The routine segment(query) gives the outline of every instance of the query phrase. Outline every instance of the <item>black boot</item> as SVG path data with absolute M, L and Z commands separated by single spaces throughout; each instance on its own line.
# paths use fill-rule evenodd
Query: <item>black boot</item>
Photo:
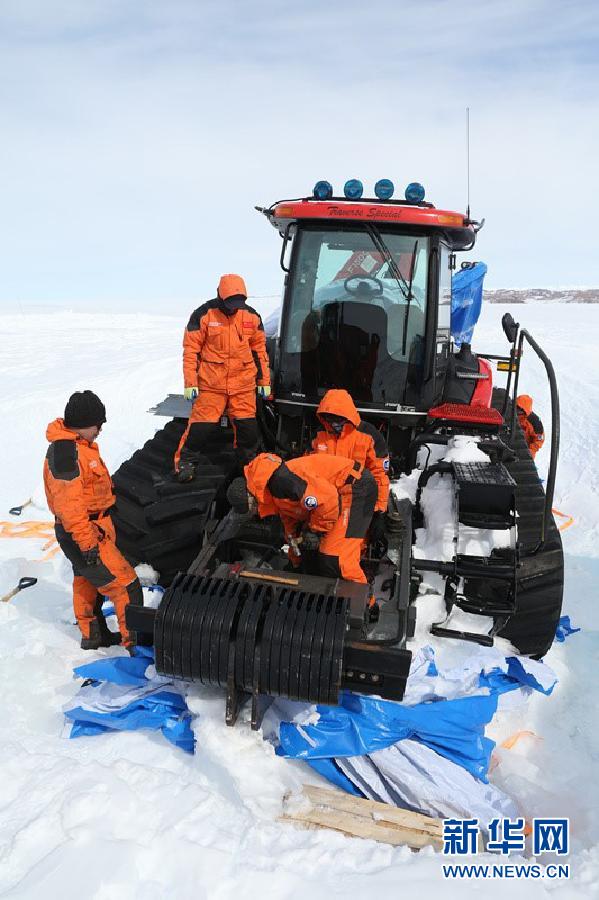
M 98 627 L 101 641 L 100 646 L 105 647 L 115 646 L 121 644 L 122 637 L 120 632 L 113 632 L 108 628 L 105 617 L 102 612 L 103 596 L 98 594 L 94 607 L 95 621 Z
M 96 618 L 90 621 L 89 637 L 82 637 L 80 647 L 84 650 L 96 650 L 103 646 L 102 641 L 99 624 Z
M 199 461 L 199 454 L 184 448 L 181 452 L 177 474 L 177 481 L 181 483 L 191 482 L 195 476 Z

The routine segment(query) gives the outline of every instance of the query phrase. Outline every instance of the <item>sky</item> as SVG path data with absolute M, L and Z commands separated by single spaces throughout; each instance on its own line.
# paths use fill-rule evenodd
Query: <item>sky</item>
M 180 303 L 212 297 L 221 272 L 241 272 L 253 298 L 280 294 L 279 235 L 253 206 L 310 194 L 315 181 L 326 177 L 340 193 L 346 178 L 361 178 L 369 195 L 377 178 L 392 178 L 400 197 L 407 182 L 420 181 L 436 207 L 464 211 L 466 207 L 465 107 L 470 107 L 470 200 L 473 217 L 487 220 L 472 257 L 487 262 L 489 288 L 599 286 L 599 254 L 595 217 L 599 191 L 599 6 L 596 2 L 529 0 L 369 0 L 305 0 L 294 4 L 271 0 L 0 0 L 0 308 L 70 305 L 94 309 L 169 311 Z

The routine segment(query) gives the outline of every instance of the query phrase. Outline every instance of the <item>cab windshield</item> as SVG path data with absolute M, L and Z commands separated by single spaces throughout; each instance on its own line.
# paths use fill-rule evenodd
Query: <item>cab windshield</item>
M 355 313 L 372 311 L 372 317 L 385 322 L 384 334 L 385 350 L 394 359 L 409 359 L 415 340 L 424 338 L 429 240 L 425 235 L 416 237 L 376 231 L 344 231 L 310 230 L 301 234 L 291 293 L 292 307 L 288 311 L 290 327 L 285 330 L 285 349 L 294 352 L 314 349 L 319 340 L 322 328 L 330 317 L 328 307 L 338 303 L 353 305 Z
M 298 234 L 286 303 L 281 349 L 287 360 L 285 381 L 292 381 L 301 393 L 319 395 L 330 387 L 346 387 L 356 399 L 366 402 L 405 402 L 407 384 L 417 378 L 423 356 L 426 316 L 429 240 L 426 234 L 399 234 L 369 225 L 362 225 L 353 229 L 302 228 Z M 301 385 L 292 376 L 293 370 L 300 377 Z M 299 359 L 299 366 L 293 364 L 293 358 Z

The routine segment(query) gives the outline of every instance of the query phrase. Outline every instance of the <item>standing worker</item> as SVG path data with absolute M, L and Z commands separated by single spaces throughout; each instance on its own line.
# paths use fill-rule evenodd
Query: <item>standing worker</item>
M 142 588 L 134 570 L 116 547 L 114 526 L 110 516 L 110 509 L 115 502 L 110 475 L 101 457 L 95 440 L 106 420 L 105 406 L 93 392 L 87 390 L 72 394 L 66 406 L 63 419 L 59 418 L 48 424 L 46 436 L 50 443 L 44 465 L 44 483 L 49 510 L 55 515 L 55 532 L 58 543 L 73 567 L 73 603 L 76 620 L 82 635 L 81 648 L 87 650 L 121 643 L 130 650 L 136 637 L 126 629 L 125 611 L 128 604 L 143 605 Z M 114 604 L 121 632 L 115 634 L 109 630 L 101 610 L 103 595 L 111 599 Z
M 297 566 L 301 562 L 308 573 L 366 583 L 367 579 L 360 565 L 361 546 L 371 520 L 377 494 L 376 484 L 370 471 L 354 460 L 330 455 L 308 455 L 285 462 L 276 454 L 260 453 L 245 469 L 245 479 L 235 479 L 230 486 L 227 495 L 232 507 L 240 512 L 256 510 L 261 518 L 271 515 L 280 516 L 289 550 L 290 561 Z
M 270 395 L 270 373 L 265 334 L 260 315 L 246 303 L 247 291 L 244 280 L 237 274 L 225 274 L 220 279 L 216 298 L 205 303 L 192 313 L 183 338 L 183 367 L 186 399 L 195 400 L 187 427 L 175 455 L 175 466 L 180 482 L 193 479 L 203 448 L 224 414 L 229 416 L 233 425 L 237 455 L 241 466 L 248 463 L 256 453 L 258 438 L 256 414 L 256 393 L 267 399 Z
M 318 432 L 312 443 L 312 448 L 315 453 L 324 453 L 348 458 L 358 462 L 371 472 L 377 485 L 377 498 L 369 532 L 369 539 L 372 544 L 379 545 L 385 540 L 385 516 L 387 509 L 390 486 L 388 474 L 389 468 L 389 451 L 383 435 L 370 423 L 362 420 L 349 393 L 342 389 L 330 389 L 324 396 L 316 412 L 317 417 L 323 426 L 323 430 Z
M 541 419 L 533 411 L 533 401 L 531 396 L 522 394 L 516 398 L 517 413 L 519 425 L 522 429 L 529 450 L 533 459 L 535 458 L 536 454 L 542 447 L 545 439 L 544 428 Z

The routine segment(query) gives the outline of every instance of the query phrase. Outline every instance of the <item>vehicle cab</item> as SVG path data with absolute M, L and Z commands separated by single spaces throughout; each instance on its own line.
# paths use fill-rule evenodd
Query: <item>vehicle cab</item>
M 462 214 L 438 209 L 424 199 L 424 190 L 420 184 L 409 184 L 404 201 L 392 199 L 393 187 L 387 179 L 377 183 L 374 199 L 363 199 L 361 182 L 347 182 L 344 197 L 333 197 L 329 182 L 318 182 L 311 198 L 278 202 L 263 212 L 284 238 L 280 262 L 286 273 L 283 306 L 276 338 L 274 391 L 282 412 L 290 413 L 292 404 L 316 407 L 326 391 L 333 386 L 347 389 L 360 409 L 366 413 L 418 418 L 440 399 L 450 350 L 451 273 L 455 265 L 454 251 L 471 249 L 476 238 L 474 224 Z

